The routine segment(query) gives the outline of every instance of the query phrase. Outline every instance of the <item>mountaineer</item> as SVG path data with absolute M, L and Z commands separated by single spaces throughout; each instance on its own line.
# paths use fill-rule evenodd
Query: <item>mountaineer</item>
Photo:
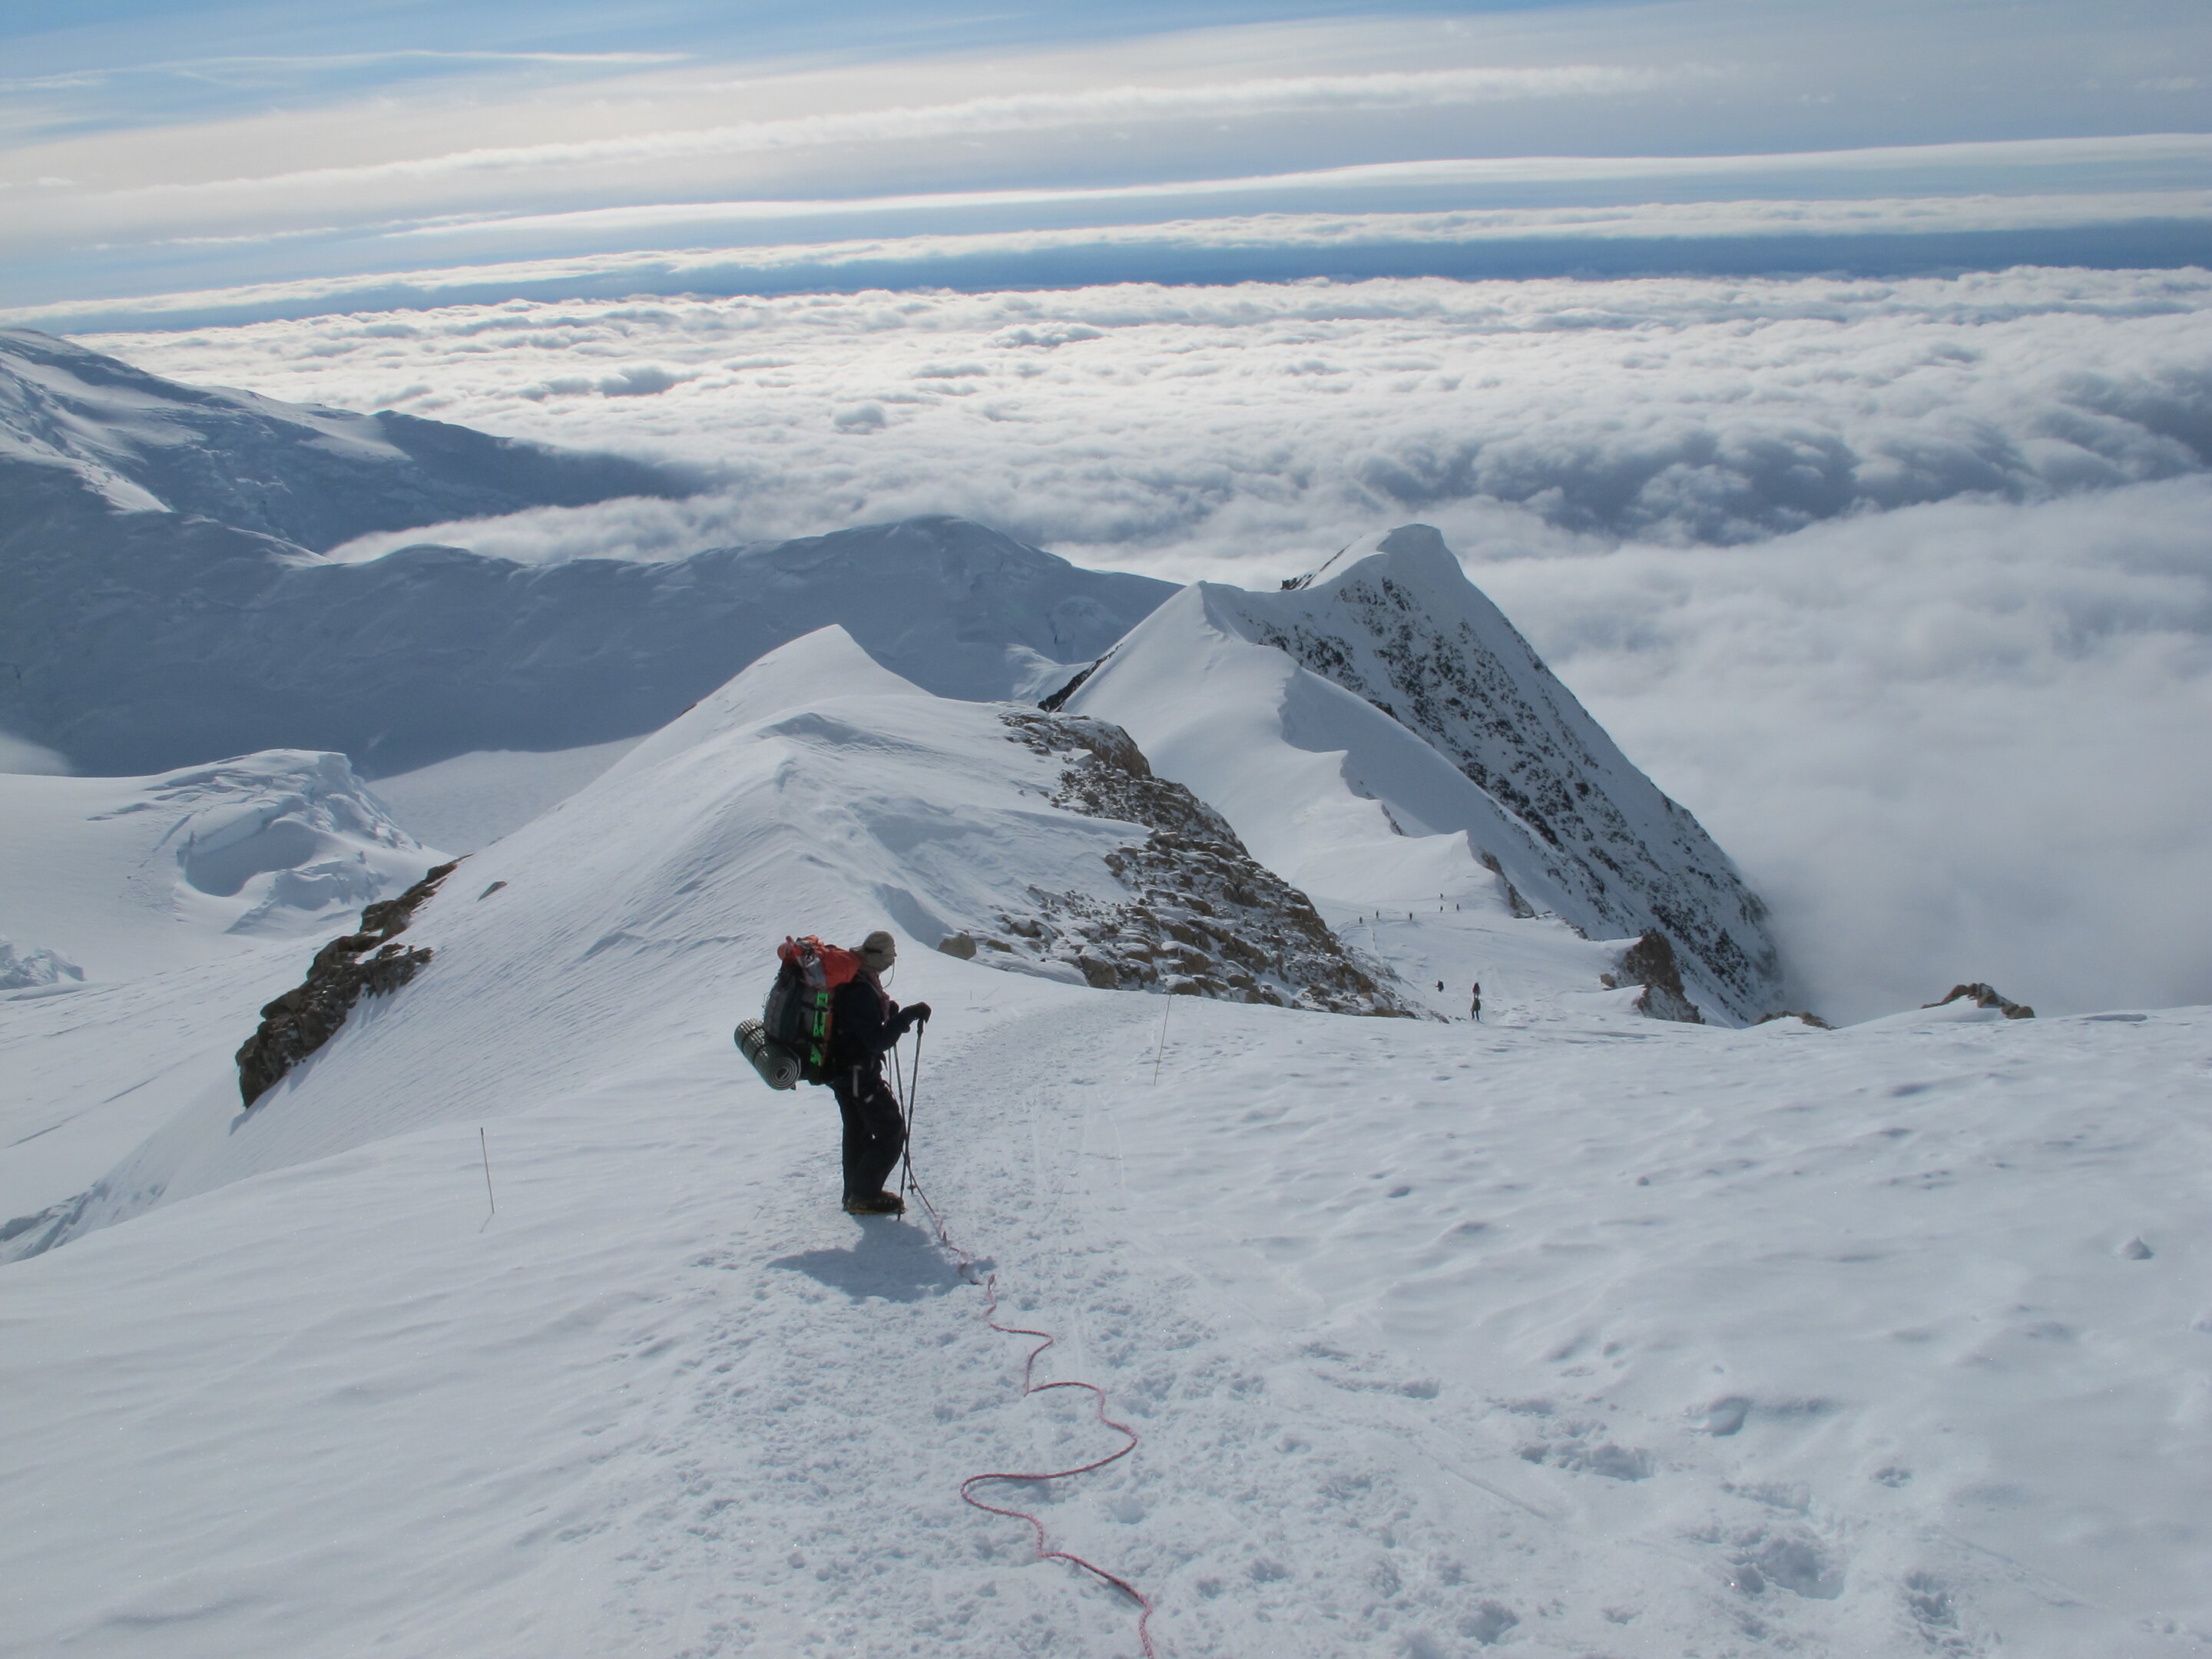
M 905 1146 L 905 1127 L 900 1106 L 882 1074 L 883 1056 L 912 1028 L 926 1026 L 932 1011 L 925 1001 L 902 1008 L 884 991 L 880 976 L 896 963 L 896 941 L 889 933 L 879 930 L 870 933 L 855 952 L 861 968 L 832 993 L 828 1080 L 839 1105 L 843 1126 L 844 1211 L 859 1215 L 903 1213 L 903 1200 L 884 1188 Z

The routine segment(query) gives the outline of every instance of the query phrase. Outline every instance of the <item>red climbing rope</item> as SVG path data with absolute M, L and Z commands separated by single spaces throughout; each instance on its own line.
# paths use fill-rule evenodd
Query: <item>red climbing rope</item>
M 995 1319 L 998 1305 L 995 1273 L 976 1280 L 971 1255 L 951 1237 L 940 1213 L 912 1176 L 909 1164 L 906 1183 L 928 1214 L 940 1244 L 957 1257 L 960 1275 L 972 1284 L 980 1282 L 988 1298 L 984 1317 L 990 1328 L 1003 1334 L 1030 1335 L 1042 1340 L 1025 1358 L 1022 1397 L 1060 1389 L 1082 1389 L 1091 1395 L 1098 1423 L 1126 1437 L 1126 1443 L 1107 1455 L 1090 1462 L 1057 1471 L 1030 1473 L 994 1472 L 969 1476 L 960 1484 L 960 1496 L 968 1504 L 987 1513 L 1026 1522 L 1033 1530 L 1034 1559 L 1062 1561 L 1085 1571 L 1129 1596 L 1139 1606 L 1138 1636 L 1145 1659 L 1158 1659 L 1148 1627 L 1153 1604 L 1133 1583 L 1069 1552 L 1050 1548 L 1043 1522 L 1029 1512 L 989 1504 L 974 1496 L 971 1487 L 988 1481 L 1042 1481 L 1066 1478 L 1100 1469 L 1131 1454 L 1139 1443 L 1139 1437 L 1132 1428 L 1107 1416 L 1103 1390 L 1089 1382 L 1068 1381 L 1035 1384 L 1032 1373 L 1037 1358 L 1057 1341 L 1047 1332 L 1003 1325 Z
M 1104 1394 L 1097 1386 L 1085 1382 L 1065 1381 L 1037 1385 L 1033 1382 L 1033 1369 L 1037 1358 L 1056 1343 L 1056 1338 L 1043 1331 L 1005 1326 L 995 1320 L 998 1304 L 994 1273 L 983 1281 L 989 1300 L 984 1317 L 991 1328 L 1004 1334 L 1028 1335 L 1042 1339 L 1025 1360 L 1022 1396 L 1061 1389 L 1082 1389 L 1092 1396 L 1097 1422 L 1127 1437 L 1125 1444 L 1102 1458 L 1063 1470 L 1042 1473 L 987 1473 L 970 1476 L 961 1484 L 960 1493 L 964 1502 L 985 1512 L 1027 1522 L 1033 1529 L 1035 1559 L 1059 1559 L 1089 1572 L 1131 1597 L 1141 1609 L 1137 1629 L 1143 1654 L 1153 1659 L 1155 1652 L 1147 1631 L 1152 1604 L 1131 1582 L 1068 1552 L 1047 1548 L 1047 1531 L 1037 1517 L 1027 1512 L 989 1504 L 973 1496 L 972 1486 L 985 1481 L 1039 1481 L 1064 1478 L 1100 1469 L 1131 1454 L 1140 1442 L 1133 1429 L 1106 1415 Z

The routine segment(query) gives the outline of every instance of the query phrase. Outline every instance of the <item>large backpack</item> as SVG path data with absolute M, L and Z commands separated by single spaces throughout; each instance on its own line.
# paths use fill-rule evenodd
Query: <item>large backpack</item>
M 859 976 L 862 965 L 857 954 L 808 936 L 787 939 L 777 950 L 781 966 L 766 999 L 758 1032 L 762 1046 L 796 1061 L 797 1075 L 790 1081 L 779 1081 L 759 1056 L 748 1054 L 772 1086 L 788 1088 L 798 1079 L 817 1085 L 829 1081 L 832 1033 L 832 1004 L 836 989 Z M 744 1028 L 740 1028 L 738 1041 L 744 1047 Z M 776 1070 L 788 1075 L 788 1063 Z

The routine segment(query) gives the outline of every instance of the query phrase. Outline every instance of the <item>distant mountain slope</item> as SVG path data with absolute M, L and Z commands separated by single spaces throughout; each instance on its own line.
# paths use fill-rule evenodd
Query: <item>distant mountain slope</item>
M 1096 657 L 1173 589 L 1146 577 L 1088 572 L 978 526 L 948 519 L 918 520 L 787 543 L 717 549 L 662 565 L 599 559 L 532 568 L 451 547 L 412 545 L 367 562 L 330 563 L 314 552 L 368 531 L 690 487 L 678 474 L 614 458 L 566 454 L 400 416 L 353 415 L 176 386 L 44 336 L 0 333 L 0 728 L 59 750 L 83 771 L 137 775 L 271 747 L 342 750 L 372 774 L 403 771 L 472 750 L 566 749 L 637 736 L 658 727 L 769 649 L 822 626 L 842 623 L 880 660 L 942 696 L 1036 695 L 1062 665 Z
M 1200 583 L 1158 611 L 1067 699 L 1066 708 L 1126 726 L 1159 769 L 1218 808 L 1263 861 L 1318 897 L 1399 902 L 1499 882 L 1595 937 L 1624 938 L 1657 927 L 1675 944 L 1694 1000 L 1745 1022 L 1780 1006 L 1782 970 L 1761 902 L 1698 822 L 1635 768 L 1464 573 L 1436 531 L 1415 525 L 1348 549 L 1339 572 L 1306 588 L 1265 594 Z
M 108 518 L 102 539 L 0 565 L 0 657 L 18 668 L 0 687 L 0 726 L 58 750 L 84 770 L 137 773 L 259 748 L 308 746 L 343 750 L 370 775 L 406 770 L 471 750 L 569 749 L 653 731 L 769 649 L 822 626 L 843 624 L 879 661 L 940 695 L 981 699 L 1029 693 L 1108 647 L 1173 588 L 1144 577 L 1089 572 L 980 526 L 953 520 L 911 520 L 778 544 L 715 550 L 664 565 L 592 559 L 532 568 L 448 547 L 408 547 L 363 564 L 298 563 L 272 540 L 242 544 L 201 520 L 179 526 L 131 514 Z
M 372 415 L 288 404 L 245 392 L 185 386 L 35 331 L 0 330 L 0 481 L 8 531 L 25 527 L 20 490 L 28 490 L 50 510 L 70 503 L 204 519 L 319 552 L 365 533 L 551 505 L 579 505 L 623 496 L 680 497 L 698 483 L 681 471 L 609 455 L 563 452 L 386 410 Z

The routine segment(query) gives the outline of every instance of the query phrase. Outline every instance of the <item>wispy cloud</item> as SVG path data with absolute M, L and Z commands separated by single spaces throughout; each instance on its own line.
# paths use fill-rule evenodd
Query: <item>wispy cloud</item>
M 839 222 L 841 239 L 1037 233 L 1041 249 L 1079 216 L 1095 226 L 1163 216 L 1246 220 L 1270 214 L 1504 213 L 1560 211 L 1577 228 L 1621 211 L 1630 241 L 1670 209 L 1706 204 L 1715 223 L 1751 216 L 1743 203 L 1866 198 L 1868 222 L 1901 220 L 1905 197 L 1984 222 L 1984 198 L 2144 197 L 2212 187 L 2212 163 L 2186 83 L 2212 72 L 2212 27 L 2190 0 L 2142 0 L 2124 15 L 2092 23 L 2068 0 L 2020 0 L 1994 32 L 1978 3 L 1871 0 L 1846 12 L 1723 0 L 1599 3 L 1440 17 L 1349 15 L 1218 27 L 1203 7 L 1177 32 L 1154 33 L 1161 12 L 1074 24 L 1030 16 L 995 46 L 962 27 L 903 33 L 888 5 L 866 29 L 800 28 L 811 55 L 751 62 L 736 55 L 758 31 L 661 32 L 664 17 L 574 16 L 540 32 L 242 32 L 219 53 L 148 41 L 140 59 L 26 63 L 0 106 L 0 178 L 11 182 L 1 301 L 352 277 L 437 259 L 480 272 L 502 260 L 630 254 L 645 272 L 669 249 L 812 240 L 802 222 Z M 1165 250 L 1221 245 L 1194 233 L 1150 242 Z M 1510 235 L 1501 216 L 1470 234 Z M 1605 240 L 1574 228 L 1560 245 Z
M 394 180 L 422 181 L 466 173 L 635 164 L 712 155 L 734 155 L 837 144 L 893 143 L 1108 123 L 1173 121 L 1337 109 L 1384 109 L 1499 100 L 1588 96 L 1644 90 L 1719 72 L 1698 66 L 1659 69 L 1578 64 L 1553 68 L 1496 69 L 1252 80 L 1178 87 L 1132 86 L 976 98 L 944 105 L 879 108 L 595 140 L 478 149 L 433 156 L 143 187 L 137 194 L 154 196 L 353 185 Z
M 1753 155 L 1638 157 L 1559 156 L 1444 159 L 1240 177 L 1163 180 L 1096 187 L 1068 186 L 871 197 L 646 204 L 548 214 L 457 215 L 391 231 L 407 237 L 652 228 L 666 226 L 1052 205 L 1095 205 L 1192 198 L 1231 198 L 1306 193 L 1354 197 L 1386 190 L 1571 181 L 1584 184 L 1859 173 L 1872 175 L 1937 167 L 2021 169 L 2173 159 L 2212 162 L 2212 135 L 2180 134 Z M 1552 234 L 1568 226 L 1604 234 L 1673 234 L 1724 225 L 1729 234 L 1775 224 L 1887 229 L 1943 222 L 1947 228 L 2103 221 L 2201 212 L 2212 191 L 1945 196 L 1837 200 L 1650 203 L 1414 214 L 1359 213 L 1328 216 L 1329 240 L 1383 234 L 1427 239 L 1518 229 Z M 1261 222 L 1232 216 L 1208 222 L 1220 236 L 1252 237 Z M 1313 221 L 1296 229 L 1267 224 L 1265 240 L 1316 234 Z
M 1717 245 L 1785 237 L 1825 237 L 1840 257 L 1852 239 L 2129 226 L 2157 222 L 2212 231 L 2212 190 L 2108 193 L 1727 200 L 1591 207 L 1396 213 L 1267 213 L 1039 229 L 665 248 L 487 262 L 473 259 L 289 281 L 0 307 L 0 323 L 55 329 L 120 326 L 119 319 L 196 318 L 412 301 L 430 307 L 447 296 L 496 290 L 523 296 L 566 292 L 735 290 L 805 273 L 830 283 L 845 269 L 902 272 L 900 281 L 939 283 L 963 263 L 1149 249 L 1188 252 L 1460 248 L 1522 242 Z M 644 229 L 854 216 L 891 207 L 906 212 L 1054 201 L 1103 205 L 1229 189 L 1293 189 L 1293 182 L 1263 179 L 1056 193 L 1002 192 L 854 201 L 704 204 L 374 227 L 372 234 L 393 247 L 473 236 L 490 242 L 546 228 Z M 362 228 L 319 227 L 236 238 L 247 243 L 359 233 Z M 1491 163 L 1437 163 L 1391 168 L 1402 178 Z M 222 238 L 174 238 L 179 246 L 218 245 Z
M 242 70 L 297 70 L 327 72 L 410 64 L 553 64 L 582 66 L 635 66 L 686 62 L 688 53 L 652 52 L 517 52 L 402 48 L 386 51 L 315 54 L 231 54 L 107 66 L 99 69 L 27 77 L 0 78 L 0 93 L 48 92 L 90 88 L 137 76 L 173 76 L 191 77 Z

